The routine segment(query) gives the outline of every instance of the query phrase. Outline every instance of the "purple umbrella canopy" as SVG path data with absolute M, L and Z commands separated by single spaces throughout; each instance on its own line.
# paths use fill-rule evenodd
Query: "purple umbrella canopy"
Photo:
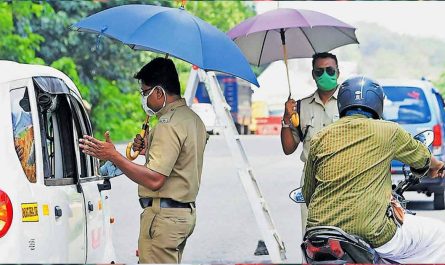
M 280 47 L 285 45 L 287 50 L 287 58 L 310 58 L 315 53 L 326 52 L 338 47 L 349 44 L 358 43 L 355 33 L 355 28 L 333 17 L 319 12 L 307 10 L 301 10 L 286 8 L 280 8 L 250 18 L 242 22 L 233 28 L 228 32 L 229 37 L 235 41 L 251 64 L 258 66 L 280 60 L 287 59 Z

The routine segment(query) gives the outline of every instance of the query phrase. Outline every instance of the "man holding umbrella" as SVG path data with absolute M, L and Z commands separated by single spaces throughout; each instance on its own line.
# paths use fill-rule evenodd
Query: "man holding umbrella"
M 150 130 L 145 142 L 139 135 L 134 142 L 134 150 L 146 155 L 146 165 L 138 165 L 128 160 L 116 151 L 107 131 L 105 143 L 89 136 L 85 136 L 80 141 L 80 146 L 85 153 L 103 160 L 108 160 L 115 164 L 126 176 L 139 185 L 138 190 L 140 204 L 143 209 L 140 220 L 139 249 L 139 263 L 180 263 L 187 239 L 193 232 L 196 220 L 195 201 L 199 188 L 203 162 L 203 155 L 207 139 L 206 129 L 202 121 L 186 104 L 185 100 L 180 97 L 180 86 L 177 72 L 172 59 L 155 58 L 141 69 L 135 76 L 141 83 L 142 106 L 148 116 L 156 115 L 159 120 L 158 124 Z
M 313 55 L 312 66 L 312 76 L 317 86 L 317 90 L 312 94 L 307 97 L 297 101 L 289 98 L 285 105 L 285 110 L 282 121 L 281 138 L 281 142 L 283 150 L 286 155 L 293 154 L 301 141 L 303 144 L 303 150 L 300 157 L 301 161 L 306 162 L 312 136 L 324 127 L 330 124 L 339 118 L 337 103 L 338 86 L 337 82 L 339 75 L 338 63 L 337 58 L 334 54 L 328 53 L 318 53 Z M 301 211 L 303 234 L 305 229 L 307 216 L 307 207 L 302 204 Z M 294 114 L 298 120 L 298 125 L 295 127 L 290 117 Z M 303 173 L 299 184 L 303 187 L 304 168 Z
M 288 155 L 295 151 L 299 143 L 303 141 L 303 152 L 300 159 L 306 160 L 312 135 L 338 118 L 336 95 L 337 80 L 339 75 L 338 64 L 336 56 L 327 52 L 339 47 L 350 44 L 358 43 L 355 33 L 355 28 L 335 18 L 317 11 L 287 8 L 278 8 L 247 19 L 230 30 L 228 34 L 243 51 L 250 64 L 261 66 L 279 60 L 284 60 L 289 89 L 289 98 L 285 105 L 285 112 L 282 122 L 281 138 L 283 150 Z M 313 58 L 312 64 L 313 68 L 312 75 L 317 85 L 317 92 L 297 102 L 291 98 L 291 88 L 287 60 L 293 58 L 309 58 Z M 302 224 L 304 232 L 307 213 L 307 209 L 302 209 Z

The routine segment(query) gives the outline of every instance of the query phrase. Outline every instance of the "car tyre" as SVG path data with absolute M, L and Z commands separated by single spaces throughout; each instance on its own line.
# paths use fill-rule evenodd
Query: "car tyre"
M 437 210 L 441 210 L 445 209 L 444 191 L 443 190 L 440 192 L 435 192 L 434 195 L 434 209 Z

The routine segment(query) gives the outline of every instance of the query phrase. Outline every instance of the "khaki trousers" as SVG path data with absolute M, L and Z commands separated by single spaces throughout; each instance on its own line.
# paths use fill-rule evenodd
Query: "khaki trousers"
M 160 199 L 154 199 L 152 207 L 145 208 L 140 217 L 140 231 L 138 243 L 139 255 L 139 263 L 162 263 L 177 264 L 181 262 L 183 252 L 187 239 L 192 233 L 194 229 L 196 221 L 196 212 L 194 208 L 160 208 Z

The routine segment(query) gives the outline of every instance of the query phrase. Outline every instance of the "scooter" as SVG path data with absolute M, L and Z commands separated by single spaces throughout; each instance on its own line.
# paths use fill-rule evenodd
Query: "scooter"
M 337 227 L 331 226 L 320 226 L 307 229 L 301 247 L 306 260 L 310 264 L 344 264 L 348 263 L 377 264 L 393 264 L 396 262 L 380 257 L 378 254 L 367 242 L 358 236 L 349 234 Z M 416 214 L 406 209 L 407 202 L 402 194 L 411 186 L 418 183 L 422 177 L 426 176 L 426 173 L 421 176 L 416 176 L 412 173 L 406 170 L 404 164 L 403 169 L 405 179 L 393 186 L 393 198 L 397 200 L 400 205 L 407 214 Z M 427 130 L 416 135 L 414 138 L 422 143 L 426 146 L 430 146 L 435 136 L 431 130 Z M 292 191 L 289 196 L 295 203 L 305 203 L 302 193 L 301 187 Z M 389 206 L 389 215 L 395 214 Z

